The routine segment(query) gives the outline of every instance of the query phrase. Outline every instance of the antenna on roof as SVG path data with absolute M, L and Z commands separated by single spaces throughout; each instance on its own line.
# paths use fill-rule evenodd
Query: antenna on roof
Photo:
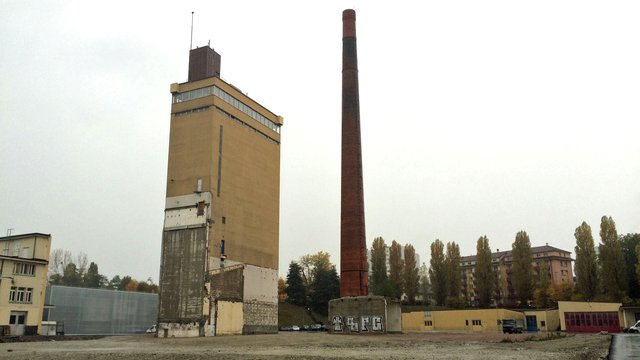
M 194 13 L 192 10 L 192 15 L 191 32 L 190 49 L 191 50 L 192 50 L 192 46 L 193 32 L 193 21 Z

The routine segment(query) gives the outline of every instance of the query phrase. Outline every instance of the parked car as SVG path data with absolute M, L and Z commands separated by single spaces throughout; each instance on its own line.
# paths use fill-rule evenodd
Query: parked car
M 152 325 L 149 329 L 146 330 L 146 333 L 155 333 L 157 332 L 157 328 L 156 325 Z
M 299 327 L 295 325 L 294 325 L 292 326 L 291 327 L 291 331 L 300 331 L 300 327 Z
M 508 333 L 513 334 L 511 333 L 521 334 L 522 332 L 522 327 L 518 325 L 518 324 L 517 320 L 513 319 L 503 319 L 502 322 L 502 326 L 503 334 Z
M 329 331 L 329 326 L 325 324 L 326 325 L 322 325 L 321 328 L 322 331 Z
M 289 328 L 286 326 L 280 326 L 279 329 L 279 331 L 289 331 Z
M 310 328 L 311 331 L 322 331 L 322 325 L 320 324 L 313 324 L 315 325 L 311 325 Z
M 303 326 L 299 329 L 302 331 L 310 331 L 310 326 L 308 325 L 301 325 Z
M 640 321 L 637 322 L 637 323 L 632 326 L 628 328 L 624 328 L 623 331 L 623 332 L 628 333 L 640 333 Z

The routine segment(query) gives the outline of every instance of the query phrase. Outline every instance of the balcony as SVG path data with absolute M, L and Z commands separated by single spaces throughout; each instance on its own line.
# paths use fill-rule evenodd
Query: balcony
M 502 296 L 500 295 L 494 295 L 494 299 L 498 299 L 496 300 L 501 299 Z
M 513 286 L 508 286 L 507 289 L 509 290 L 513 290 Z
M 506 273 L 509 274 L 510 274 L 514 271 L 511 269 L 506 269 Z
M 466 287 L 467 283 L 466 281 L 462 281 L 461 285 L 465 287 Z
M 467 276 L 466 273 L 463 273 L 462 276 L 463 279 L 466 279 Z
M 511 298 L 516 298 L 518 297 L 517 294 L 510 294 L 509 293 L 508 298 L 513 299 Z
M 540 266 L 535 266 L 534 269 L 535 271 L 539 271 L 540 270 Z

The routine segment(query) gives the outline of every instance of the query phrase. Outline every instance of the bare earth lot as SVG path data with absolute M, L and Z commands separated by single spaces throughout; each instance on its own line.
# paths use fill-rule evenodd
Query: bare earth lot
M 10 358 L 19 359 L 123 359 L 134 358 L 138 360 L 151 359 L 327 359 L 499 359 L 602 359 L 607 356 L 611 335 L 587 334 L 570 335 L 565 338 L 547 341 L 523 341 L 531 335 L 524 334 L 504 335 L 500 333 L 440 332 L 413 332 L 389 335 L 333 335 L 322 333 L 291 332 L 268 335 L 230 336 L 206 338 L 168 339 L 156 338 L 150 335 L 120 336 L 111 336 L 100 339 L 80 341 L 53 341 L 0 344 L 0 359 Z M 516 342 L 510 343 L 500 343 L 505 337 Z

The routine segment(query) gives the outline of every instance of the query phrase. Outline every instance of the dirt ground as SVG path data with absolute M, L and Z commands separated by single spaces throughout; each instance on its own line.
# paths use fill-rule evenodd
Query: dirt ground
M 611 335 L 577 334 L 558 339 L 545 341 L 525 341 L 531 335 L 523 334 L 504 335 L 500 333 L 442 332 L 411 332 L 403 334 L 373 335 L 334 335 L 323 333 L 290 332 L 268 335 L 228 336 L 205 338 L 156 338 L 151 335 L 111 336 L 93 340 L 29 342 L 0 344 L 0 359 L 123 359 L 134 358 L 138 360 L 153 359 L 357 359 L 512 359 L 603 359 L 607 356 Z M 504 338 L 515 342 L 501 342 Z M 546 336 L 537 334 L 537 338 Z

